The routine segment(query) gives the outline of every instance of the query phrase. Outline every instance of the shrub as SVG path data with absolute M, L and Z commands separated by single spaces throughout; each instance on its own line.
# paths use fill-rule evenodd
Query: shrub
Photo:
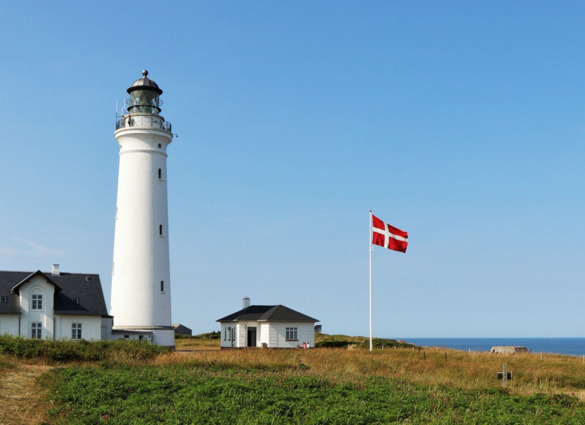
M 54 341 L 30 339 L 5 335 L 1 335 L 0 340 L 0 353 L 26 359 L 35 358 L 44 359 L 59 363 L 78 361 L 104 361 L 117 362 L 150 360 L 160 354 L 168 352 L 168 348 L 141 341 L 127 341 L 123 340 L 111 341 L 80 341 L 66 340 Z
M 350 346 L 351 342 L 343 340 L 331 340 L 327 341 L 321 341 L 316 343 L 315 346 L 319 348 L 346 348 L 349 344 Z

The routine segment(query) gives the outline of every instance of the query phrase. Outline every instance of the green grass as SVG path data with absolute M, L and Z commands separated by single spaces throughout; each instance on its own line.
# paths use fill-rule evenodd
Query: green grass
M 177 344 L 195 344 L 191 350 L 169 352 L 166 348 L 135 341 L 92 342 L 82 341 L 38 341 L 0 336 L 0 379 L 17 379 L 21 362 L 60 365 L 40 377 L 46 403 L 39 404 L 39 418 L 51 406 L 44 418 L 46 424 L 387 424 L 397 423 L 420 424 L 585 424 L 585 362 L 576 357 L 551 355 L 497 356 L 448 350 L 395 347 L 386 349 L 391 341 L 379 341 L 385 348 L 371 352 L 363 345 L 367 338 L 321 335 L 316 341 L 349 341 L 354 348 L 323 348 L 307 350 L 218 350 L 216 339 L 206 337 L 178 339 Z M 496 376 L 504 360 L 515 376 L 504 389 Z M 24 367 L 21 373 L 31 373 Z
M 585 424 L 585 406 L 574 396 L 537 394 L 529 396 L 510 395 L 502 389 L 466 390 L 454 388 L 421 386 L 398 380 L 381 377 L 365 377 L 348 381 L 328 379 L 314 374 L 307 368 L 295 368 L 260 371 L 254 368 L 210 367 L 185 364 L 161 366 L 75 367 L 58 369 L 44 376 L 44 384 L 51 387 L 50 399 L 57 407 L 50 412 L 49 423 L 86 424 L 110 423 L 115 424 L 369 424 L 390 424 L 394 423 L 431 424 Z

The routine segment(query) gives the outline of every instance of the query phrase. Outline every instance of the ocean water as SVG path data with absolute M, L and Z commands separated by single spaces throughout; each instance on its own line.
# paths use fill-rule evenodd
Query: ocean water
M 499 345 L 505 345 L 524 346 L 529 349 L 532 353 L 550 353 L 577 356 L 585 356 L 585 338 L 398 338 L 416 345 L 427 347 L 442 347 L 468 351 L 484 351 L 488 352 L 492 346 Z

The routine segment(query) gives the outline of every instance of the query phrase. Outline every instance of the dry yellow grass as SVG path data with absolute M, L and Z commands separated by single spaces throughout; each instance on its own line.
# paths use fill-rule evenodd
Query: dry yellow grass
M 50 366 L 11 361 L 12 366 L 3 369 L 0 378 L 0 417 L 0 424 L 5 425 L 25 425 L 42 422 L 45 417 L 45 412 L 49 409 L 47 404 L 43 398 L 43 391 L 38 382 L 38 377 L 50 369 Z
M 585 399 L 585 364 L 581 358 L 571 356 L 530 354 L 505 356 L 474 352 L 470 353 L 461 351 L 437 348 L 417 349 L 392 348 L 371 352 L 361 349 L 324 348 L 305 350 L 274 350 L 258 349 L 218 350 L 218 344 L 207 346 L 200 344 L 192 351 L 181 351 L 164 355 L 156 360 L 155 364 L 170 364 L 191 363 L 264 369 L 278 366 L 283 368 L 295 366 L 301 363 L 310 367 L 310 373 L 334 380 L 351 380 L 368 376 L 386 377 L 427 386 L 443 386 L 469 389 L 498 388 L 503 384 L 497 379 L 497 373 L 502 370 L 502 363 L 507 363 L 507 370 L 513 374 L 513 379 L 507 383 L 508 391 L 517 394 L 553 393 L 561 392 L 572 393 Z

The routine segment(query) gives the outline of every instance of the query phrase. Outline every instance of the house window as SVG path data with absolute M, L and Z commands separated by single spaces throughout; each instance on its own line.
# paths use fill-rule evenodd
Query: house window
M 7 302 L 8 304 L 8 297 L 6 296 L 0 296 L 0 303 L 6 304 Z
M 34 339 L 41 339 L 42 335 L 42 323 L 40 322 L 32 322 L 31 325 L 31 338 Z
M 82 323 L 72 323 L 72 330 L 71 339 L 74 340 L 78 340 L 82 339 Z
M 286 330 L 286 340 L 298 340 L 298 331 L 297 327 L 287 327 Z
M 234 327 L 227 327 L 225 331 L 224 340 L 233 341 L 235 340 L 235 334 L 236 328 Z
M 42 310 L 43 306 L 43 299 L 42 294 L 33 294 L 32 297 L 32 310 Z

